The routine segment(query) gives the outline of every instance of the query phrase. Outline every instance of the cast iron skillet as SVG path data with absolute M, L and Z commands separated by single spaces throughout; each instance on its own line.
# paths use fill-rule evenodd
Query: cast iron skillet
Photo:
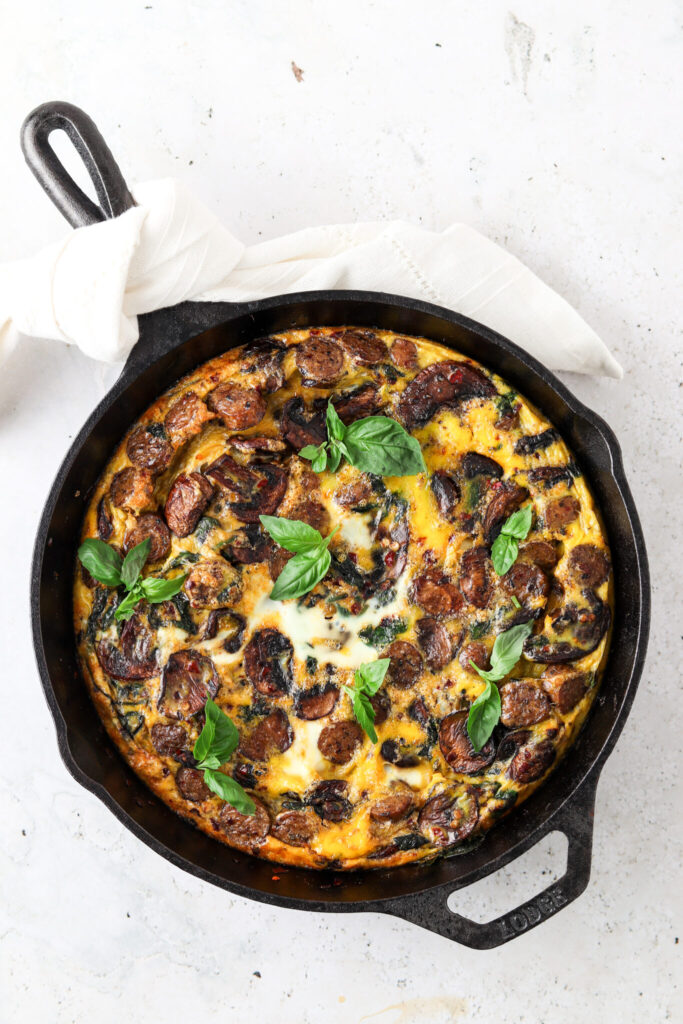
M 269 904 L 303 910 L 389 913 L 474 948 L 493 948 L 530 929 L 578 897 L 589 881 L 595 792 L 599 774 L 624 725 L 642 671 L 649 625 L 649 579 L 645 546 L 636 510 L 624 475 L 618 442 L 605 422 L 579 402 L 553 374 L 518 347 L 482 325 L 443 308 L 410 299 L 376 293 L 333 291 L 287 295 L 241 305 L 189 302 L 140 317 L 140 338 L 115 385 L 93 412 L 70 447 L 48 495 L 37 536 L 32 571 L 32 620 L 35 650 L 43 687 L 56 724 L 60 753 L 73 778 L 99 797 L 131 832 L 178 867 L 231 892 Z M 561 431 L 589 481 L 604 516 L 614 563 L 616 610 L 610 656 L 598 700 L 579 739 L 548 781 L 474 850 L 430 865 L 340 874 L 282 867 L 233 851 L 192 828 L 153 795 L 114 750 L 89 699 L 77 666 L 72 625 L 72 574 L 79 529 L 92 490 L 110 454 L 131 423 L 173 382 L 210 358 L 254 337 L 296 326 L 345 324 L 373 326 L 432 338 L 483 362 L 529 397 Z M 28 165 L 52 200 L 74 228 L 123 214 L 134 202 L 110 152 L 93 122 L 79 109 L 65 103 L 48 103 L 31 112 L 22 129 L 22 145 Z M 476 923 L 448 910 L 447 898 L 453 892 L 499 869 L 555 830 L 568 838 L 568 862 L 565 876 L 515 910 L 487 923 Z M 56 128 L 64 130 L 85 162 L 101 205 L 93 204 L 67 174 L 50 147 L 47 136 Z

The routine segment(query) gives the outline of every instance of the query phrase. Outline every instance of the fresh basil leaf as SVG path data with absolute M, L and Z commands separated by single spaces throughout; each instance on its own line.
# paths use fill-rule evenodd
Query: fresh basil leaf
M 390 658 L 382 658 L 371 662 L 362 664 L 354 673 L 354 682 L 356 689 L 366 693 L 371 697 L 377 692 L 383 681 L 390 664 Z
M 327 456 L 327 467 L 329 472 L 332 473 L 336 472 L 339 467 L 342 456 L 342 452 L 341 448 L 337 442 L 335 442 L 330 445 L 330 450 Z
M 397 422 L 385 416 L 370 416 L 352 423 L 346 432 L 343 443 L 348 460 L 361 471 L 383 476 L 396 476 L 415 475 L 427 471 L 419 442 L 413 437 Z
M 531 633 L 533 627 L 531 623 L 524 623 L 513 627 L 497 636 L 494 645 L 491 656 L 491 670 L 484 670 L 479 668 L 470 660 L 472 666 L 481 677 L 487 681 L 494 682 L 501 679 L 510 672 L 522 655 L 524 642 Z
M 193 755 L 198 762 L 203 763 L 208 755 L 213 744 L 216 728 L 216 723 L 213 717 L 207 714 L 204 726 L 193 747 Z
M 128 590 L 132 589 L 137 581 L 143 567 L 147 559 L 151 545 L 151 538 L 148 537 L 137 545 L 128 553 L 123 561 L 121 569 L 121 580 Z
M 135 607 L 143 597 L 140 587 L 135 586 L 120 603 L 116 609 L 114 616 L 116 621 L 126 621 L 131 618 Z
M 332 558 L 326 547 L 320 547 L 311 552 L 298 554 L 288 561 L 278 577 L 270 594 L 271 600 L 281 600 L 303 596 L 311 590 L 328 572 Z
M 515 538 L 501 532 L 495 540 L 491 549 L 491 556 L 494 569 L 499 576 L 503 575 L 509 570 L 516 560 L 518 553 L 518 543 Z
M 513 606 L 517 609 L 521 609 L 521 605 L 518 599 L 515 595 L 512 595 L 511 601 L 512 601 Z
M 274 516 L 260 515 L 260 521 L 273 540 L 281 547 L 296 554 L 312 552 L 323 546 L 323 539 L 319 531 L 302 521 L 298 520 L 291 520 Z
M 502 527 L 502 532 L 507 535 L 521 540 L 525 539 L 531 528 L 533 516 L 533 505 L 526 505 L 510 515 Z
M 321 473 L 325 470 L 328 461 L 328 457 L 326 449 L 323 449 L 323 451 L 313 459 L 311 466 L 313 471 L 317 473 Z
M 325 441 L 319 445 L 307 445 L 299 451 L 299 456 L 309 460 L 313 460 L 325 450 L 326 445 Z
M 467 723 L 467 729 L 474 751 L 479 752 L 490 737 L 500 718 L 501 708 L 500 694 L 497 686 L 487 679 L 485 688 L 470 707 Z
M 219 708 L 212 699 L 208 698 L 205 707 L 206 722 L 212 721 L 214 728 L 213 740 L 210 749 L 210 753 L 216 756 L 221 764 L 227 762 L 237 747 L 239 740 L 239 732 L 229 716 Z
M 204 771 L 204 780 L 209 788 L 222 799 L 231 805 L 239 812 L 245 815 L 253 815 L 256 809 L 253 801 L 239 784 L 229 776 L 219 771 L 208 769 Z
M 361 691 L 356 691 L 353 696 L 352 704 L 355 717 L 372 742 L 377 744 L 378 738 L 374 725 L 375 713 L 368 696 Z
M 119 586 L 122 582 L 121 577 L 122 560 L 117 551 L 102 540 L 89 538 L 82 543 L 78 550 L 78 558 L 94 579 L 108 586 L 113 587 Z
M 155 577 L 147 577 L 141 581 L 140 586 L 143 596 L 151 603 L 159 603 L 170 599 L 180 592 L 187 577 L 187 574 L 182 574 L 171 579 L 167 579 Z
M 328 401 L 326 416 L 326 422 L 328 434 L 330 440 L 340 440 L 344 439 L 347 429 L 337 413 L 331 401 Z

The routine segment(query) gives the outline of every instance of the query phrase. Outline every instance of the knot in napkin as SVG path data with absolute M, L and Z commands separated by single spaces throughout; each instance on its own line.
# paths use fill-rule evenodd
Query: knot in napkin
M 552 369 L 622 377 L 622 370 L 601 340 L 572 307 L 514 257 L 471 228 L 460 223 L 435 233 L 400 221 L 314 227 L 245 248 L 186 187 L 171 178 L 142 184 L 133 190 L 137 205 L 118 218 L 78 229 L 32 258 L 0 266 L 0 362 L 23 336 L 50 338 L 76 345 L 93 358 L 112 363 L 124 359 L 138 339 L 138 315 L 188 300 L 240 302 L 279 294 L 320 289 L 372 290 L 402 295 L 445 306 L 474 319 L 508 337 Z

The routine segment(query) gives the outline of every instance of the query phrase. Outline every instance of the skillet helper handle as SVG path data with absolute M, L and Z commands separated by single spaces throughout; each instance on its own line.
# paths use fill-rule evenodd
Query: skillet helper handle
M 529 931 L 567 906 L 584 892 L 590 877 L 594 808 L 597 779 L 588 779 L 574 799 L 561 812 L 557 821 L 553 820 L 537 841 L 554 831 L 561 831 L 568 839 L 567 867 L 564 875 L 541 892 L 515 909 L 488 922 L 478 923 L 449 910 L 447 902 L 449 894 L 443 886 L 408 898 L 389 908 L 390 913 L 471 948 L 482 950 L 496 948 Z
M 26 117 L 21 130 L 21 145 L 27 164 L 43 189 L 68 222 L 75 228 L 91 225 L 120 215 L 136 205 L 119 168 L 103 137 L 90 117 L 77 106 L 61 101 L 51 101 L 38 106 Z M 49 137 L 54 130 L 64 131 L 83 161 L 94 186 L 100 206 L 96 205 L 75 182 L 59 160 L 49 142 Z

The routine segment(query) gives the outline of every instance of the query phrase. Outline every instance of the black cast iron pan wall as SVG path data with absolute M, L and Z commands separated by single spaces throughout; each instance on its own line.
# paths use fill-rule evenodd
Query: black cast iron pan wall
M 585 407 L 544 367 L 513 344 L 479 324 L 439 307 L 399 297 L 361 292 L 320 292 L 278 297 L 238 306 L 220 303 L 187 303 L 141 317 L 140 338 L 116 384 L 86 422 L 70 449 L 48 496 L 36 541 L 31 586 L 34 645 L 44 690 L 56 724 L 61 755 L 74 778 L 97 795 L 134 834 L 176 865 L 213 884 L 260 901 L 293 908 L 345 912 L 372 910 L 396 915 L 475 948 L 492 948 L 535 926 L 581 894 L 589 879 L 594 798 L 598 775 L 625 722 L 642 669 L 649 625 L 649 585 L 646 553 L 637 514 L 623 473 L 618 442 L 605 422 Z M 602 508 L 613 556 L 616 604 L 611 653 L 598 700 L 579 739 L 547 783 L 472 850 L 429 866 L 335 874 L 274 866 L 229 849 L 190 827 L 152 795 L 114 750 L 87 695 L 76 663 L 71 616 L 71 584 L 77 538 L 90 493 L 112 450 L 131 423 L 170 384 L 211 357 L 262 334 L 294 326 L 350 324 L 378 327 L 430 337 L 487 364 L 530 398 L 559 429 L 574 452 Z M 22 142 L 29 166 L 74 226 L 122 213 L 133 203 L 124 181 L 92 121 L 71 105 L 52 103 L 36 109 L 25 122 Z M 556 829 L 565 833 L 569 842 L 567 871 L 561 879 L 517 910 L 485 924 L 477 924 L 447 910 L 447 895 L 495 871 Z M 49 147 L 48 134 L 55 127 L 64 128 L 95 170 L 100 209 L 90 202 L 66 174 Z

